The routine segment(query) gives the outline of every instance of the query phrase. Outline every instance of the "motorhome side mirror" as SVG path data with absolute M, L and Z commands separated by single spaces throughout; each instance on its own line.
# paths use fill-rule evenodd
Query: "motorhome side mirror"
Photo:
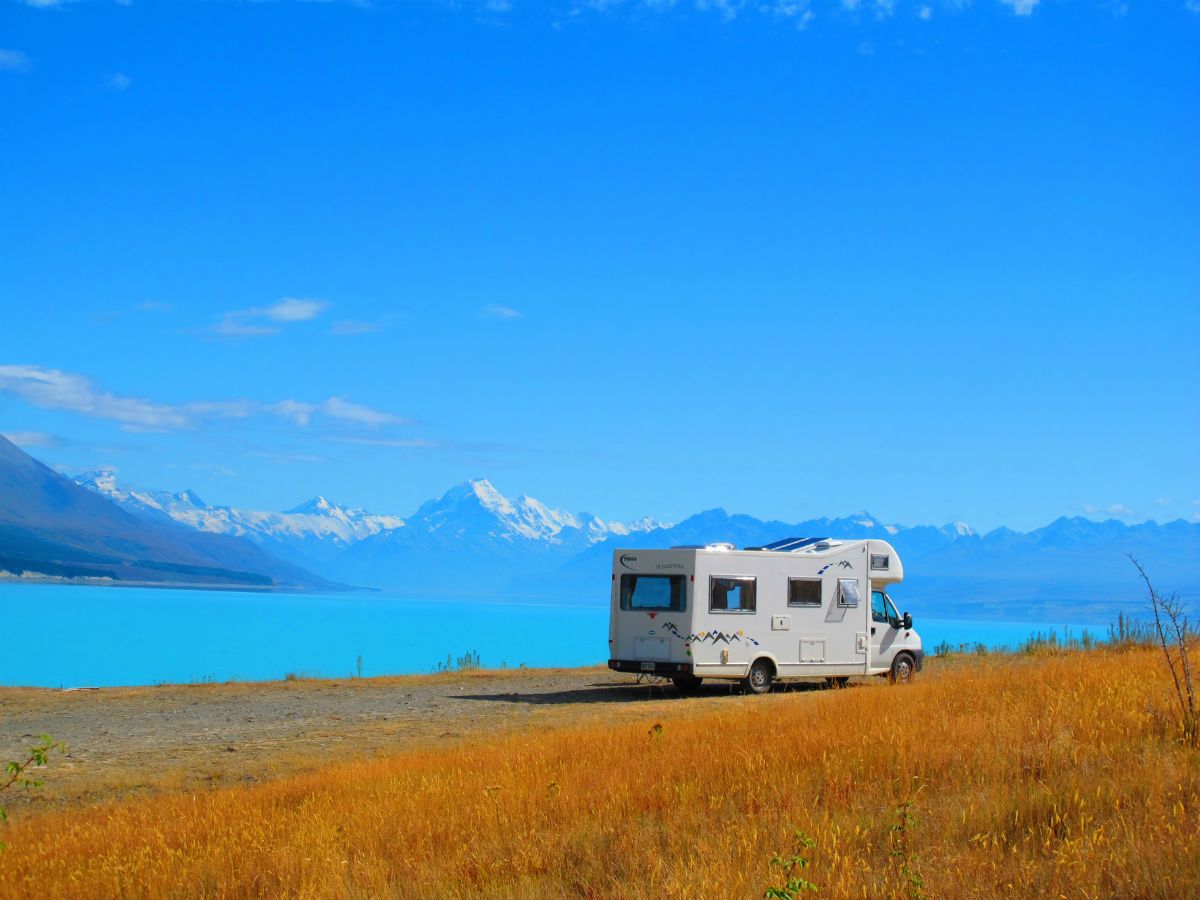
M 907 630 L 911 630 L 913 626 L 913 622 L 911 614 L 908 612 L 903 613 L 903 621 L 902 619 L 903 628 Z

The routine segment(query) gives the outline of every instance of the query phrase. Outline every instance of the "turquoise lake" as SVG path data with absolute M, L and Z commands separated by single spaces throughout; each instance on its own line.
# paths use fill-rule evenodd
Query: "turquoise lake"
M 13 626 L 0 644 L 0 685 L 70 687 L 281 679 L 287 674 L 342 678 L 356 671 L 361 656 L 363 676 L 430 672 L 451 657 L 477 651 L 484 666 L 575 666 L 602 663 L 607 659 L 608 606 L 526 604 L 510 601 L 425 600 L 368 593 L 334 594 L 277 594 L 9 583 L 0 585 L 0 615 Z M 1035 632 L 1062 631 L 1104 633 L 1103 627 L 1058 623 L 1002 622 L 924 618 L 914 611 L 914 624 L 929 652 L 940 642 L 1014 646 Z

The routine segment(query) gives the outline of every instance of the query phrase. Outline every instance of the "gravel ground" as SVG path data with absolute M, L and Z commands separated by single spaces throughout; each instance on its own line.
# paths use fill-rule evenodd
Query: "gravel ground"
M 393 753 L 414 748 L 446 746 L 472 738 L 585 724 L 600 717 L 613 722 L 688 713 L 709 705 L 746 701 L 726 683 L 707 684 L 699 697 L 681 701 L 670 686 L 638 684 L 633 677 L 597 668 L 449 673 L 431 676 L 73 690 L 0 688 L 0 763 L 17 758 L 44 733 L 68 744 L 67 755 L 55 755 L 39 776 L 46 785 L 37 791 L 6 790 L 3 802 L 14 812 L 26 805 L 89 803 L 146 791 L 190 789 L 256 781 L 285 773 L 307 770 L 334 760 Z

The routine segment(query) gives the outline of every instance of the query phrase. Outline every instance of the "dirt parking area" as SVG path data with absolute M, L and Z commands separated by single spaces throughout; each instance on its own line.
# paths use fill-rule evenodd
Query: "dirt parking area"
M 639 684 L 632 676 L 592 667 L 584 669 L 480 671 L 391 678 L 293 681 L 76 690 L 0 688 L 0 763 L 17 758 L 44 733 L 68 744 L 67 754 L 53 756 L 48 767 L 37 775 L 46 783 L 38 791 L 5 791 L 5 804 L 14 812 L 23 806 L 87 803 L 156 790 L 188 790 L 259 780 L 316 767 L 335 760 L 395 753 L 408 749 L 445 746 L 479 737 L 587 724 L 599 717 L 615 722 L 683 715 L 711 704 L 753 701 L 727 682 L 705 685 L 698 697 L 682 700 L 669 684 Z

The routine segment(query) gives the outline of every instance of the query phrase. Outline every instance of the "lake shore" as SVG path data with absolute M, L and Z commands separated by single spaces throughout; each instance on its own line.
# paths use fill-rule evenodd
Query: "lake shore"
M 677 697 L 671 685 L 639 685 L 634 678 L 599 667 L 457 671 L 426 675 L 329 679 L 299 677 L 275 681 L 78 689 L 0 688 L 0 760 L 15 759 L 43 733 L 68 744 L 68 756 L 53 756 L 42 791 L 11 793 L 4 799 L 11 808 L 69 806 L 168 790 L 187 790 L 258 782 L 281 774 L 307 771 L 333 761 L 456 744 L 503 733 L 530 732 L 598 720 L 617 721 L 674 703 Z M 731 696 L 731 682 L 712 682 L 698 699 L 700 705 L 718 704 Z

